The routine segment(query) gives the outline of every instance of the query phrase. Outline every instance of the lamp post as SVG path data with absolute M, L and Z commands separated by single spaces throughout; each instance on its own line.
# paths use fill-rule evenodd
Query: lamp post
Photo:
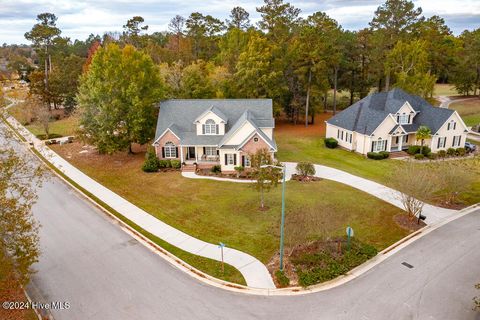
M 261 168 L 265 168 L 270 167 L 280 169 L 282 169 L 282 201 L 281 220 L 280 241 L 280 271 L 283 271 L 283 267 L 284 241 L 284 234 L 285 212 L 285 195 L 286 173 L 286 166 L 264 165 L 263 165 L 259 167 Z

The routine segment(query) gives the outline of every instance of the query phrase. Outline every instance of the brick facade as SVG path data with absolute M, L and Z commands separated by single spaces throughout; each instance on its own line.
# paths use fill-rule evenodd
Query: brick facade
M 253 154 L 257 152 L 257 150 L 261 149 L 265 149 L 270 150 L 271 147 L 257 134 L 255 134 L 241 149 L 241 151 L 247 154 Z M 259 140 L 255 142 L 255 138 Z
M 156 154 L 158 158 L 163 159 L 162 154 L 162 147 L 164 147 L 165 143 L 170 142 L 174 143 L 178 148 L 177 157 L 178 160 L 180 157 L 180 148 L 179 146 L 180 142 L 178 138 L 170 131 L 168 131 L 157 141 L 157 145 L 155 146 Z

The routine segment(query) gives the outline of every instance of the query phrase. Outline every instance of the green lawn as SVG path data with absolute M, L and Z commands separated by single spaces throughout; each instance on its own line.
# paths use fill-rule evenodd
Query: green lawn
M 75 131 L 78 127 L 78 122 L 77 118 L 71 116 L 62 119 L 50 122 L 49 127 L 49 133 L 52 137 L 59 136 L 70 136 L 75 135 Z M 38 123 L 33 123 L 25 127 L 36 136 L 40 135 L 44 135 L 45 133 L 44 129 L 42 125 Z
M 480 124 L 480 98 L 474 99 L 463 101 L 455 102 L 450 104 L 449 108 L 456 110 L 460 115 L 464 121 L 468 126 L 472 126 Z
M 222 182 L 207 180 L 194 180 L 181 177 L 178 172 L 171 172 L 147 174 L 140 171 L 143 155 L 129 156 L 123 155 L 101 156 L 78 154 L 78 145 L 74 144 L 52 147 L 90 176 L 161 220 L 174 226 L 191 235 L 212 243 L 225 242 L 227 246 L 247 252 L 267 263 L 278 250 L 281 198 L 280 187 L 266 195 L 266 205 L 270 208 L 265 211 L 259 211 L 260 199 L 259 194 L 246 184 Z M 305 215 L 312 216 L 318 222 L 315 226 L 307 225 L 309 241 L 343 235 L 346 226 L 351 225 L 355 230 L 358 238 L 380 250 L 407 235 L 408 231 L 399 227 L 392 219 L 396 214 L 403 214 L 402 210 L 360 191 L 332 181 L 324 180 L 311 183 L 288 182 L 286 194 L 287 202 L 287 232 L 295 229 Z M 286 246 L 298 245 L 296 238 L 290 236 L 286 240 Z
M 457 96 L 459 95 L 457 91 L 455 89 L 454 85 L 448 84 L 435 84 L 434 89 L 434 96 Z

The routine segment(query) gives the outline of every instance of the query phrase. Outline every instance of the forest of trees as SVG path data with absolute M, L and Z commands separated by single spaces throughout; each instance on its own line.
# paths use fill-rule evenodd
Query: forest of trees
M 39 96 L 50 109 L 63 106 L 69 110 L 76 108 L 80 74 L 87 72 L 93 56 L 98 49 L 113 42 L 121 48 L 129 45 L 149 56 L 156 66 L 164 87 L 162 98 L 273 98 L 276 116 L 283 112 L 293 123 L 305 118 L 313 121 L 314 113 L 329 108 L 335 112 L 339 107 L 337 91 L 348 92 L 350 104 L 374 90 L 381 91 L 397 86 L 409 92 L 428 98 L 432 97 L 435 82 L 452 83 L 461 94 L 480 94 L 480 29 L 464 32 L 456 37 L 440 16 L 424 17 L 421 9 L 408 0 L 388 0 L 375 11 L 368 28 L 355 31 L 346 30 L 324 12 L 317 12 L 305 18 L 300 17 L 301 10 L 282 0 L 264 0 L 264 4 L 255 9 L 262 16 L 258 24 L 251 23 L 248 12 L 240 7 L 233 8 L 228 19 L 224 21 L 196 11 L 186 18 L 178 15 L 171 19 L 167 31 L 149 33 L 147 21 L 137 15 L 125 23 L 122 32 L 91 35 L 85 40 L 72 40 L 63 36 L 56 24 L 57 17 L 50 13 L 39 14 L 37 22 L 25 36 L 32 44 L 34 51 L 10 50 L 9 67 L 25 77 L 31 84 L 31 92 Z

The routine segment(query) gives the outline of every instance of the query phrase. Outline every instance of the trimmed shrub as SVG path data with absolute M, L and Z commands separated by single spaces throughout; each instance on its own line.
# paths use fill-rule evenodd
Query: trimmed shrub
M 465 156 L 466 152 L 466 149 L 462 147 L 458 148 L 456 150 L 456 155 L 459 156 Z
M 290 280 L 285 274 L 283 271 L 278 270 L 275 272 L 275 276 L 279 285 L 281 288 L 289 286 L 290 282 Z
M 312 176 L 316 174 L 315 168 L 313 164 L 309 162 L 299 162 L 296 167 L 296 171 L 298 175 L 305 176 Z
M 216 165 L 212 167 L 210 171 L 213 173 L 220 173 L 221 171 L 221 167 L 220 165 Z
M 448 148 L 446 154 L 447 152 L 447 155 L 451 156 L 455 156 L 456 150 L 453 148 Z
M 170 160 L 170 164 L 172 168 L 176 169 L 180 169 L 181 167 L 181 161 L 179 160 Z
M 427 146 L 424 146 L 422 150 L 422 154 L 425 156 L 427 156 L 430 152 L 431 154 L 431 148 Z
M 164 168 L 170 168 L 171 166 L 171 161 L 169 160 L 159 160 L 159 168 L 163 169 Z
M 147 151 L 146 155 L 146 159 L 141 169 L 145 172 L 157 172 L 159 169 L 159 160 L 156 155 L 153 149 L 149 148 Z
M 447 156 L 447 152 L 444 150 L 439 150 L 437 154 L 439 158 L 445 158 Z
M 415 154 L 414 157 L 416 160 L 422 160 L 426 157 L 422 154 L 418 153 L 419 154 Z
M 437 153 L 430 153 L 426 156 L 431 160 L 433 160 L 437 159 L 438 156 Z
M 420 151 L 420 146 L 412 145 L 413 146 L 409 146 L 407 152 L 408 154 L 413 155 L 418 154 Z
M 384 159 L 384 157 L 381 153 L 373 152 L 368 152 L 367 155 L 368 158 L 375 160 L 380 160 Z
M 385 159 L 389 157 L 390 153 L 386 151 L 380 151 L 379 154 L 381 154 L 383 157 Z
M 332 149 L 337 147 L 338 145 L 338 141 L 334 138 L 328 138 L 324 139 L 325 146 Z

